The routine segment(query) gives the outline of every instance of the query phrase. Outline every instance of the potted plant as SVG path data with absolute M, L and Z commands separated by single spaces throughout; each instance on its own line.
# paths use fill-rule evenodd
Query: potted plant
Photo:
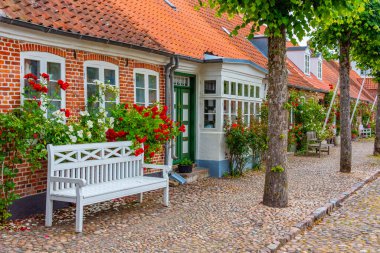
M 358 130 L 354 129 L 352 129 L 351 133 L 352 131 L 352 140 L 356 140 L 356 138 L 357 138 L 359 133 Z
M 192 161 L 188 158 L 184 158 L 180 160 L 178 166 L 179 173 L 191 173 L 193 168 L 193 161 Z

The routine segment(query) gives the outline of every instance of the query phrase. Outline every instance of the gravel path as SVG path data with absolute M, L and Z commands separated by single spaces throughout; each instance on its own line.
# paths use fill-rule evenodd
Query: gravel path
M 304 233 L 304 235 L 300 235 L 284 246 L 279 252 L 345 252 L 349 253 L 358 252 L 380 252 L 380 177 L 377 180 L 366 186 L 355 195 L 348 199 L 339 210 L 333 212 L 331 216 L 326 218 L 311 230 Z
M 194 183 L 170 189 L 171 207 L 165 209 L 161 204 L 161 191 L 145 194 L 144 204 L 137 204 L 129 198 L 85 207 L 84 233 L 78 235 L 74 231 L 74 208 L 69 208 L 56 212 L 52 229 L 43 227 L 43 216 L 21 221 L 15 225 L 25 231 L 0 231 L 0 252 L 51 252 L 55 251 L 80 252 L 254 252 L 288 232 L 290 227 L 303 219 L 318 207 L 323 205 L 330 199 L 347 190 L 355 183 L 363 180 L 380 168 L 380 160 L 370 157 L 374 143 L 355 142 L 353 146 L 353 172 L 349 174 L 338 173 L 339 161 L 338 156 L 339 150 L 334 147 L 331 156 L 325 155 L 321 158 L 313 157 L 289 157 L 289 207 L 282 209 L 269 208 L 260 204 L 263 194 L 264 172 L 250 172 L 244 177 L 236 179 L 218 179 L 210 178 Z

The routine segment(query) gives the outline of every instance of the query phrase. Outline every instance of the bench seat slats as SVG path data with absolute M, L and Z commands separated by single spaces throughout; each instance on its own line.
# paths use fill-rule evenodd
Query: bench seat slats
M 127 178 L 119 180 L 107 182 L 99 184 L 93 184 L 84 186 L 82 189 L 83 198 L 87 198 L 111 193 L 135 188 L 143 188 L 150 185 L 155 184 L 164 184 L 168 181 L 163 178 L 144 176 L 141 177 Z M 75 188 L 69 188 L 50 192 L 51 196 L 55 196 L 72 198 L 76 198 L 76 193 Z

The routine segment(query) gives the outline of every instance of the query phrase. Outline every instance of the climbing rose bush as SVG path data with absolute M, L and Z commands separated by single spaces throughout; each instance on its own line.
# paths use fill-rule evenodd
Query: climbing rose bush
M 129 140 L 133 142 L 136 156 L 140 155 L 144 153 L 147 160 L 152 159 L 158 152 L 162 151 L 164 144 L 168 141 L 177 137 L 181 132 L 185 132 L 185 126 L 180 124 L 179 122 L 175 122 L 167 116 L 167 106 L 163 106 L 159 104 L 154 105 L 149 107 L 141 106 L 134 104 L 125 104 L 117 106 L 115 110 L 111 113 L 114 120 L 115 118 L 114 127 L 107 130 L 106 137 L 108 141 Z M 141 144 L 144 144 L 144 148 L 141 148 Z

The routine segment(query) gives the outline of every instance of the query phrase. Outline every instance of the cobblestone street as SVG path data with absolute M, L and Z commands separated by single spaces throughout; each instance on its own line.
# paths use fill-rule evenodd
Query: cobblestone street
M 311 156 L 307 157 L 289 156 L 289 207 L 282 209 L 267 208 L 261 204 L 263 192 L 264 172 L 250 172 L 242 178 L 230 179 L 220 179 L 210 178 L 191 184 L 175 187 L 170 190 L 171 206 L 165 209 L 161 204 L 162 191 L 145 194 L 144 202 L 140 204 L 126 199 L 98 204 L 85 207 L 84 233 L 78 235 L 74 231 L 74 222 L 75 208 L 68 208 L 55 212 L 53 228 L 45 228 L 43 215 L 17 222 L 18 226 L 25 225 L 24 232 L 19 229 L 0 231 L 0 252 L 142 252 L 255 252 L 289 232 L 290 228 L 308 216 L 313 211 L 341 193 L 349 189 L 356 183 L 375 173 L 380 167 L 380 160 L 370 156 L 373 148 L 373 143 L 354 142 L 353 147 L 353 169 L 351 174 L 343 174 L 339 172 L 339 149 L 334 147 L 330 156 L 324 155 L 320 158 Z M 380 238 L 374 236 L 379 233 L 379 195 L 379 180 L 369 188 L 364 188 L 370 198 L 360 200 L 357 210 L 364 210 L 353 215 L 367 214 L 356 218 L 347 218 L 355 227 L 360 228 L 359 232 L 348 230 L 339 234 L 332 224 L 325 223 L 332 228 L 326 235 L 325 241 L 331 240 L 339 245 L 347 244 L 346 240 L 339 243 L 339 236 L 358 239 L 354 242 L 356 248 L 367 246 L 365 238 L 358 236 L 362 231 L 367 232 L 366 241 L 373 243 Z M 368 218 L 370 223 L 360 226 L 353 223 Z M 306 253 L 309 245 L 300 239 L 294 245 L 302 244 Z M 344 203 L 345 207 L 341 209 L 339 213 L 354 204 Z M 333 252 L 339 252 L 344 246 L 337 246 Z M 329 250 L 334 248 L 322 241 Z
M 280 249 L 280 252 L 345 252 L 353 253 L 356 252 L 380 252 L 380 177 L 377 180 L 366 186 L 353 196 L 347 200 L 339 210 L 333 212 L 331 216 L 324 219 L 321 223 L 314 227 L 311 231 L 307 231 L 304 235 L 300 235 Z

